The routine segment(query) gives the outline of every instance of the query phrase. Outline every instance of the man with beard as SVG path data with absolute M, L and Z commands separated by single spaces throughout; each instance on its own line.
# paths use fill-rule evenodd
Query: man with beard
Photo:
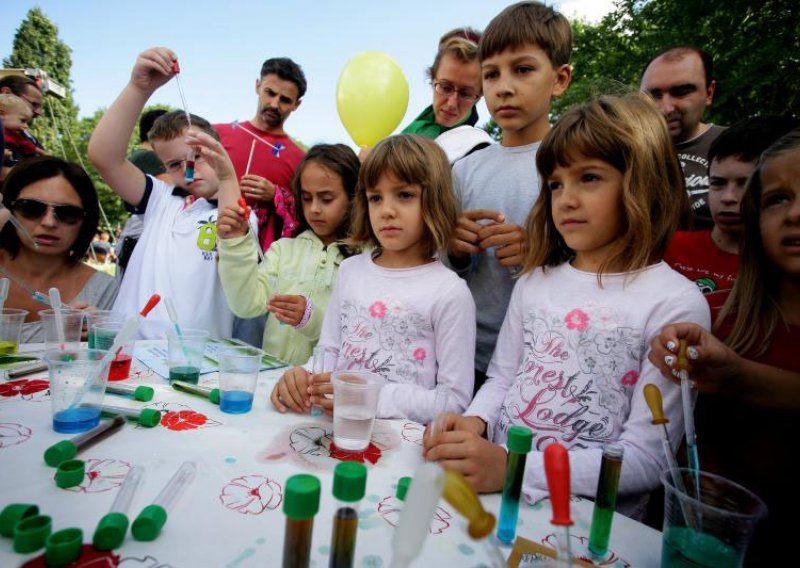
M 306 90 L 306 80 L 302 69 L 289 58 L 273 58 L 265 61 L 255 87 L 258 98 L 257 112 L 250 121 L 239 123 L 214 125 L 240 179 L 240 185 L 243 195 L 257 216 L 259 237 L 262 248 L 265 252 L 272 242 L 282 237 L 292 236 L 296 227 L 295 202 L 290 183 L 296 168 L 305 154 L 285 133 L 283 125 L 289 115 L 299 107 Z
M 713 226 L 708 199 L 709 186 L 708 169 L 708 151 L 712 143 L 725 128 L 701 122 L 705 109 L 711 105 L 716 86 L 713 76 L 712 59 L 705 51 L 691 47 L 674 47 L 660 53 L 648 63 L 642 76 L 641 89 L 652 97 L 664 115 L 682 167 L 691 206 L 694 229 L 709 229 Z

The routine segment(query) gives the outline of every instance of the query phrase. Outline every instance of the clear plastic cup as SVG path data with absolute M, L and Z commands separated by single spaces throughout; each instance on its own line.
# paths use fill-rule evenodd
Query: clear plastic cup
M 92 349 L 79 349 L 66 351 L 48 351 L 44 358 L 49 367 L 50 393 L 52 401 L 53 428 L 56 432 L 67 433 L 76 433 L 88 430 L 96 426 L 99 422 L 106 381 L 107 371 L 99 372 L 102 367 L 102 360 L 107 351 Z
M 230 347 L 220 349 L 218 363 L 219 367 L 220 409 L 224 413 L 237 414 L 247 413 L 251 410 L 261 362 L 261 351 L 252 347 Z
M 169 381 L 178 380 L 194 384 L 198 383 L 200 371 L 203 362 L 205 346 L 209 336 L 209 331 L 195 329 L 182 329 L 180 339 L 174 330 L 170 330 L 167 335 L 168 341 L 168 357 L 167 362 L 169 369 Z
M 665 488 L 665 504 L 661 568 L 688 567 L 739 567 L 743 565 L 745 554 L 755 528 L 760 519 L 766 515 L 766 506 L 760 498 L 745 488 L 723 477 L 705 472 L 699 472 L 700 500 L 694 497 L 694 482 L 689 470 L 682 467 L 679 471 L 688 494 L 676 488 L 668 471 L 662 473 L 661 480 Z M 688 524 L 684 514 L 689 517 Z
M 21 333 L 24 321 L 29 312 L 21 309 L 3 308 L 0 314 L 0 355 L 9 355 L 17 353 L 21 337 Z
M 98 323 L 94 324 L 90 330 L 90 335 L 93 339 L 93 347 L 102 350 L 110 350 L 118 334 L 125 325 L 125 321 L 106 320 L 102 320 Z M 132 360 L 132 351 L 133 341 L 131 340 L 123 344 L 122 348 L 109 365 L 108 377 L 108 381 L 118 381 L 127 379 L 129 377 Z
M 55 350 L 68 351 L 75 350 L 80 347 L 82 328 L 84 315 L 84 311 L 65 308 L 60 310 L 60 333 L 59 330 L 59 319 L 53 309 L 42 310 L 38 312 L 42 323 L 45 342 L 45 347 L 47 351 Z
M 384 384 L 384 380 L 381 376 L 368 371 L 335 371 L 331 378 L 334 394 L 334 443 L 340 450 L 353 452 L 365 450 L 370 442 L 376 414 L 378 400 L 380 391 Z
M 98 348 L 102 349 L 104 347 L 96 346 L 94 342 L 94 335 L 92 329 L 94 325 L 105 322 L 117 322 L 124 323 L 125 319 L 123 314 L 109 310 L 90 309 L 84 312 L 85 316 L 88 348 Z

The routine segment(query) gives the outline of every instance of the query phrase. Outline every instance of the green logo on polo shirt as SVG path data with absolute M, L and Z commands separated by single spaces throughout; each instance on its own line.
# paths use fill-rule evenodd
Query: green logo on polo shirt
M 202 250 L 208 252 L 212 252 L 216 250 L 217 240 L 217 229 L 216 220 L 212 217 L 205 221 L 200 221 L 197 242 L 197 246 Z

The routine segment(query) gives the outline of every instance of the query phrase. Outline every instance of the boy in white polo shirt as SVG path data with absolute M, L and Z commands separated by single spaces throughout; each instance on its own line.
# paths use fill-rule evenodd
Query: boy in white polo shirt
M 131 79 L 97 125 L 88 147 L 89 158 L 108 185 L 139 213 L 143 213 L 143 232 L 129 262 L 114 309 L 125 314 L 137 313 L 153 293 L 172 298 L 182 327 L 208 330 L 214 337 L 231 337 L 233 315 L 228 307 L 217 273 L 217 204 L 215 200 L 220 184 L 217 174 L 198 149 L 190 147 L 185 140 L 188 124 L 186 114 L 180 111 L 168 113 L 157 120 L 149 134 L 149 139 L 155 152 L 164 163 L 173 183 L 169 184 L 144 174 L 126 159 L 128 143 L 142 109 L 153 92 L 172 78 L 177 68 L 177 57 L 170 49 L 152 48 L 140 54 L 132 70 Z M 139 335 L 144 338 L 161 338 L 171 326 L 163 301 L 142 324 Z M 191 127 L 217 138 L 217 134 L 207 120 L 191 115 Z M 196 151 L 193 182 L 185 182 L 187 156 L 192 156 Z M 237 183 L 235 178 L 224 183 Z

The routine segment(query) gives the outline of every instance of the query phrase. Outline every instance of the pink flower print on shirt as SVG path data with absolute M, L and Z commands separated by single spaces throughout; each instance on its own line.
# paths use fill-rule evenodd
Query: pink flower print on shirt
M 376 301 L 369 307 L 369 311 L 370 315 L 374 318 L 383 319 L 387 313 L 387 309 L 385 304 L 380 301 Z
M 621 384 L 626 386 L 630 386 L 635 385 L 639 378 L 639 374 L 636 370 L 631 370 L 624 374 L 621 380 Z
M 424 361 L 425 358 L 427 354 L 424 348 L 420 347 L 413 351 L 413 356 L 414 360 L 421 362 Z
M 572 330 L 583 331 L 587 329 L 589 322 L 589 315 L 577 308 L 571 311 L 566 315 L 564 320 L 567 328 Z

